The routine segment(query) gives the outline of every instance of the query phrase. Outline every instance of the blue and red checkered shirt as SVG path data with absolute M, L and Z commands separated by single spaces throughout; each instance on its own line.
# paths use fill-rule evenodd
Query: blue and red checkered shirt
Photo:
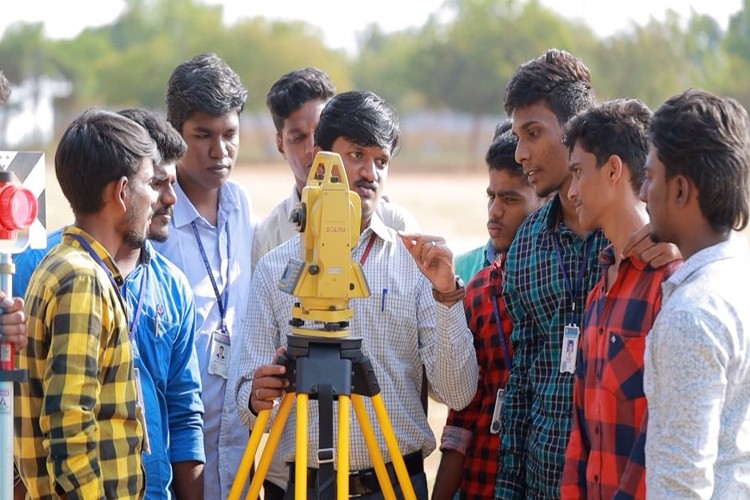
M 451 410 L 448 415 L 440 450 L 452 449 L 462 452 L 465 456 L 460 492 L 460 498 L 493 498 L 498 465 L 499 434 L 490 434 L 490 427 L 498 390 L 507 383 L 510 362 L 500 340 L 502 333 L 509 357 L 513 353 L 510 338 L 512 327 L 502 296 L 502 278 L 503 264 L 499 259 L 480 270 L 468 284 L 464 304 L 469 328 L 473 335 L 479 370 L 477 391 L 471 403 L 461 411 Z M 497 304 L 497 312 L 502 324 L 498 324 L 493 303 Z
M 609 246 L 598 256 L 603 276 L 588 296 L 576 369 L 574 396 L 573 424 L 567 449 L 561 489 L 562 498 L 579 499 L 645 498 L 645 465 L 644 452 L 647 404 L 643 387 L 644 356 L 646 337 L 661 306 L 661 283 L 679 267 L 680 262 L 674 262 L 656 270 L 637 259 L 624 259 L 620 264 L 616 278 L 607 292 L 607 269 L 616 262 L 613 247 Z

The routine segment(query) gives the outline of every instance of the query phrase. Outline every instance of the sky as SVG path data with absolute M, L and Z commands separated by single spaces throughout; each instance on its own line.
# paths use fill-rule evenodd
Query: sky
M 231 24 L 239 18 L 260 16 L 277 20 L 302 20 L 320 28 L 329 47 L 344 50 L 351 55 L 356 54 L 358 33 L 362 33 L 369 24 L 376 23 L 386 33 L 423 25 L 431 14 L 445 14 L 444 0 L 378 0 L 372 2 L 353 0 L 202 0 L 206 3 L 224 5 L 224 22 Z M 683 19 L 689 17 L 692 8 L 698 13 L 712 15 L 725 29 L 731 15 L 741 9 L 743 0 L 539 0 L 542 4 L 568 18 L 583 20 L 600 36 L 605 37 L 628 28 L 632 23 L 644 24 L 652 17 L 663 21 L 667 9 L 675 10 Z M 112 23 L 125 8 L 125 0 L 1 0 L 0 35 L 14 22 L 44 22 L 47 37 L 54 38 L 73 38 L 85 28 Z M 50 140 L 52 118 L 51 97 L 44 100 L 46 104 L 31 110 L 29 97 L 31 89 L 15 88 L 10 99 L 22 103 L 23 112 L 12 117 L 5 139 L 12 144 L 20 140 L 31 131 L 43 134 L 37 139 Z M 51 92 L 66 92 L 66 90 L 49 88 Z
M 260 16 L 281 20 L 300 19 L 322 28 L 327 46 L 334 48 L 342 48 L 351 53 L 356 46 L 356 35 L 371 23 L 378 23 L 385 32 L 397 31 L 412 26 L 421 26 L 431 14 L 439 11 L 445 0 L 380 0 L 374 2 L 331 0 L 202 0 L 207 3 L 224 5 L 225 21 L 231 23 L 235 18 Z M 710 14 L 725 28 L 730 15 L 741 9 L 742 0 L 540 0 L 542 4 L 570 19 L 582 19 L 601 37 L 626 29 L 631 23 L 644 24 L 652 17 L 663 20 L 665 11 L 670 8 L 676 11 L 684 18 L 689 17 L 692 7 L 697 13 Z M 0 22 L 0 32 L 15 21 L 44 21 L 47 35 L 53 38 L 70 38 L 76 36 L 84 27 L 111 23 L 124 8 L 123 0 L 4 0 Z

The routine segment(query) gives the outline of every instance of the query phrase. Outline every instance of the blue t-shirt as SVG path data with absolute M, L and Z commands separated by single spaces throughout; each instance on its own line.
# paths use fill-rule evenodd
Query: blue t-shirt
M 142 456 L 146 477 L 146 498 L 171 498 L 172 463 L 187 461 L 204 462 L 201 386 L 199 367 L 194 345 L 195 311 L 192 291 L 183 273 L 151 247 L 147 241 L 140 264 L 125 278 L 124 284 L 131 324 L 137 311 L 140 294 L 144 293 L 137 328 L 133 331 L 134 349 L 134 365 L 139 371 L 145 409 L 147 431 L 151 452 Z M 48 249 L 28 249 L 15 257 L 16 271 L 13 282 L 13 296 L 23 296 L 33 272 L 49 250 L 61 241 L 63 228 L 48 234 Z

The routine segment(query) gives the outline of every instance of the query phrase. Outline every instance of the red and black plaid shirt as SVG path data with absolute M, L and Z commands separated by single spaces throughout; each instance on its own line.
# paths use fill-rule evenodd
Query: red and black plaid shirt
M 607 269 L 614 263 L 614 250 L 610 245 L 599 254 L 603 278 L 594 287 L 588 296 L 576 369 L 573 422 L 562 479 L 562 497 L 570 499 L 645 498 L 645 459 L 644 452 L 647 404 L 643 388 L 644 353 L 646 337 L 661 306 L 661 283 L 679 267 L 679 261 L 655 270 L 638 259 L 625 259 L 620 264 L 617 276 L 610 290 L 606 292 Z
M 446 423 L 446 433 L 451 427 L 466 430 L 471 436 L 466 450 L 462 482 L 460 486 L 461 498 L 493 498 L 498 465 L 499 434 L 490 434 L 490 426 L 498 389 L 507 383 L 509 369 L 499 335 L 503 335 L 509 356 L 513 354 L 510 338 L 512 327 L 502 296 L 502 285 L 503 255 L 494 263 L 478 272 L 468 284 L 464 302 L 468 325 L 473 335 L 479 369 L 478 389 L 472 401 L 463 411 L 450 411 Z M 493 300 L 497 303 L 501 326 L 496 321 Z M 440 449 L 452 449 L 451 445 L 444 440 Z

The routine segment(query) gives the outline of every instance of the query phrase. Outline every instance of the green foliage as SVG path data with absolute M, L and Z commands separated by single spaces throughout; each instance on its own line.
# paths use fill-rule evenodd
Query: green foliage
M 376 25 L 367 26 L 359 35 L 358 47 L 345 51 L 326 48 L 322 30 L 301 21 L 285 22 L 248 17 L 225 23 L 223 6 L 203 4 L 201 0 L 126 0 L 124 12 L 111 25 L 85 30 L 71 40 L 48 40 L 42 23 L 19 23 L 8 28 L 0 41 L 0 66 L 12 83 L 31 82 L 38 89 L 44 80 L 70 82 L 71 94 L 54 103 L 62 116 L 95 104 L 112 107 L 139 106 L 163 109 L 165 85 L 174 65 L 201 52 L 216 52 L 238 72 L 251 93 L 247 110 L 264 112 L 266 91 L 280 75 L 300 66 L 318 66 L 330 74 L 340 91 L 355 88 L 373 89 L 404 113 L 426 109 L 456 111 L 474 117 L 476 136 L 480 117 L 501 115 L 504 86 L 517 66 L 554 46 L 580 56 L 590 66 L 599 98 L 638 97 L 654 108 L 671 95 L 691 86 L 735 96 L 748 106 L 750 94 L 746 83 L 750 76 L 750 0 L 743 0 L 743 9 L 732 17 L 725 33 L 713 17 L 692 13 L 686 20 L 670 11 L 664 21 L 653 20 L 600 40 L 587 25 L 560 16 L 535 0 L 448 0 L 422 27 L 386 34 Z

